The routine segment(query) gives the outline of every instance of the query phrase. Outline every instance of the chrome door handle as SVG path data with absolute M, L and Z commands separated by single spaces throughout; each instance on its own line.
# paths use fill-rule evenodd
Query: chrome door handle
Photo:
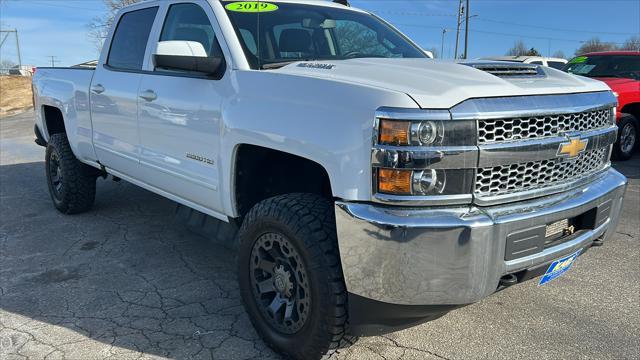
M 139 97 L 145 100 L 150 102 L 156 100 L 157 98 L 157 94 L 152 90 L 146 90 L 139 95 Z
M 105 90 L 105 89 L 101 84 L 97 84 L 93 86 L 92 85 L 91 91 L 96 94 L 100 94 L 104 92 Z

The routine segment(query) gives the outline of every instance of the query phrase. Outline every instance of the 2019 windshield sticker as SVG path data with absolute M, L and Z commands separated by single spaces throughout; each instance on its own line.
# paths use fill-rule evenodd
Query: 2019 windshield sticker
M 243 1 L 239 2 L 234 2 L 226 5 L 225 8 L 230 11 L 239 12 L 251 13 L 260 12 L 269 12 L 278 10 L 280 8 L 275 4 L 266 2 L 250 1 Z

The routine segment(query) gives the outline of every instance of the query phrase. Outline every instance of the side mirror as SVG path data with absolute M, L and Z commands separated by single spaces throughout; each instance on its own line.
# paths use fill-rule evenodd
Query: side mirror
M 157 68 L 164 68 L 174 70 L 180 70 L 203 73 L 208 75 L 217 74 L 224 65 L 224 60 L 222 57 L 208 56 L 202 44 L 198 42 L 190 41 L 163 41 L 158 43 L 156 52 L 153 56 L 154 66 Z

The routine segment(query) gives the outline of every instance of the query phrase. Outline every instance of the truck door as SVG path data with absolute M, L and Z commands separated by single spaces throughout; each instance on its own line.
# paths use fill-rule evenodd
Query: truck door
M 198 73 L 155 68 L 151 59 L 143 77 L 139 89 L 140 163 L 144 178 L 153 186 L 174 196 L 176 200 L 215 216 L 223 210 L 219 190 L 220 176 L 219 147 L 222 128 L 221 115 L 221 102 L 233 93 L 228 73 L 217 79 Z M 222 54 L 216 33 L 214 13 L 207 1 L 182 2 L 168 2 L 163 27 L 156 36 L 156 44 L 160 41 L 189 41 L 201 43 L 208 55 Z
M 99 161 L 105 166 L 123 174 L 133 177 L 139 177 L 139 143 L 137 117 L 138 92 L 145 53 L 151 29 L 158 10 L 157 6 L 132 11 L 125 13 L 120 17 L 110 44 L 105 43 L 109 50 L 103 52 L 100 64 L 105 64 L 96 68 L 90 91 L 90 99 L 92 118 L 94 147 Z

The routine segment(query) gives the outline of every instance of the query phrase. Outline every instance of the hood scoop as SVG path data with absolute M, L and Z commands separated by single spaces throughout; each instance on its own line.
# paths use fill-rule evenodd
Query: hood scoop
M 494 63 L 483 62 L 479 63 L 463 63 L 463 64 L 491 74 L 498 77 L 507 78 L 513 78 L 544 77 L 545 74 L 541 66 L 532 64 L 527 64 L 504 62 Z

